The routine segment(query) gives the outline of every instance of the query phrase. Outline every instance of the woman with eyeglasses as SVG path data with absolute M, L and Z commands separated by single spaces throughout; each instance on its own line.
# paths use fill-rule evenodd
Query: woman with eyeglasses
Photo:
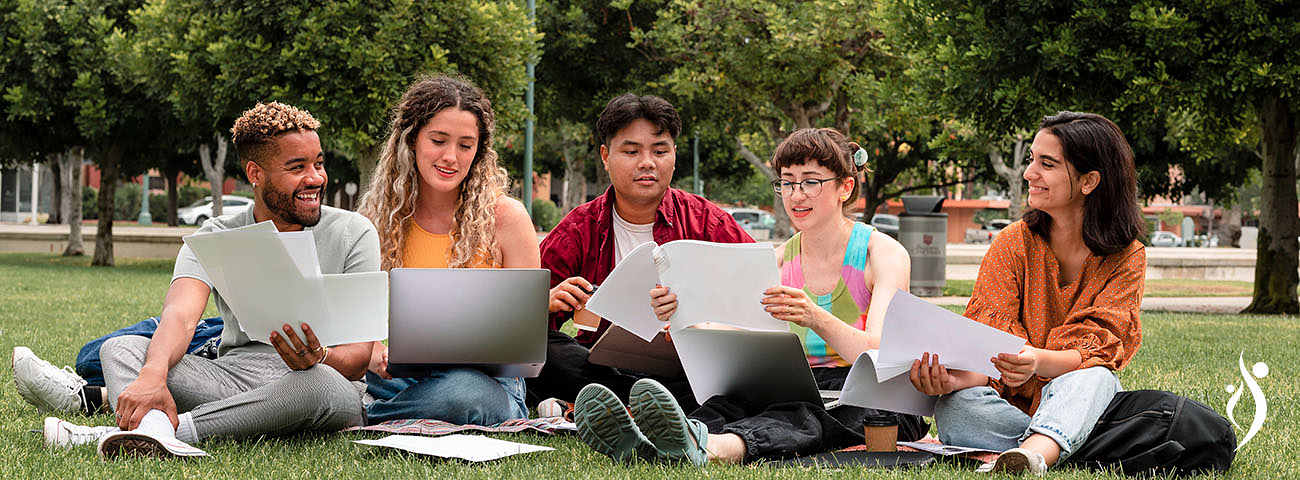
M 766 290 L 762 302 L 773 317 L 787 322 L 800 339 L 820 389 L 841 390 L 854 360 L 865 350 L 878 348 L 885 311 L 895 291 L 908 288 L 911 260 L 901 244 L 870 226 L 847 219 L 844 209 L 856 199 L 859 179 L 866 169 L 867 153 L 834 129 L 798 129 L 777 147 L 772 163 L 780 178 L 772 184 L 799 233 L 775 249 L 781 272 L 781 284 Z M 640 408 L 636 417 L 659 459 L 688 461 L 699 466 L 711 462 L 729 463 L 822 452 L 864 443 L 863 419 L 880 415 L 898 423 L 897 440 L 914 441 L 924 436 L 929 427 L 921 417 L 842 405 L 827 411 L 821 403 L 795 402 L 761 405 L 730 396 L 715 396 L 687 417 L 662 387 L 650 380 L 641 380 L 632 390 L 651 393 L 653 408 Z

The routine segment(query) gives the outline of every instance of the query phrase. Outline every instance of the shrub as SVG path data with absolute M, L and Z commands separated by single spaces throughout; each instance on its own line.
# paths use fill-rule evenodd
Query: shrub
M 84 220 L 94 219 L 98 219 L 98 209 L 97 205 L 98 197 L 98 190 L 89 186 L 84 186 L 82 190 L 82 214 Z
M 534 199 L 532 206 L 532 219 L 535 226 L 539 231 L 549 231 L 555 227 L 562 218 L 560 210 L 553 202 L 543 199 Z

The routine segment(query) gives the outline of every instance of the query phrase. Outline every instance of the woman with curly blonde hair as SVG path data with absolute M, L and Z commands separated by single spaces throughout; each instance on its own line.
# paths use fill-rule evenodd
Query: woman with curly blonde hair
M 522 203 L 506 195 L 508 177 L 492 147 L 495 117 L 490 102 L 480 89 L 462 78 L 442 75 L 418 79 L 403 95 L 392 116 L 390 135 L 384 146 L 367 194 L 362 199 L 359 212 L 373 222 L 380 237 L 381 268 L 540 268 L 540 257 L 535 230 Z M 430 418 L 461 424 L 489 425 L 514 418 L 526 418 L 522 378 L 493 378 L 473 368 L 442 368 L 423 378 L 392 378 L 387 372 L 387 347 L 377 342 L 367 377 L 368 391 L 377 401 L 367 406 L 367 423 L 406 418 Z

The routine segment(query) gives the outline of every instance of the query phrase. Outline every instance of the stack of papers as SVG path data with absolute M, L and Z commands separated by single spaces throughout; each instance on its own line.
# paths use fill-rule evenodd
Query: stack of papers
M 766 289 L 780 284 L 780 277 L 772 247 L 766 244 L 733 244 L 686 240 L 677 240 L 660 246 L 648 241 L 627 254 L 588 301 L 587 309 L 649 342 L 665 328 L 665 323 L 658 320 L 649 303 L 649 291 L 657 285 L 667 286 L 677 297 L 677 310 L 671 318 L 672 331 L 707 322 L 721 323 L 748 330 L 771 331 L 789 331 L 788 323 L 771 318 L 760 302 Z
M 237 229 L 184 236 L 185 243 L 194 253 L 209 279 L 238 319 L 239 326 L 251 340 L 269 343 L 270 333 L 281 329 L 284 324 L 291 325 L 300 339 L 305 339 L 299 327 L 302 322 L 310 324 L 322 346 L 387 339 L 388 295 L 386 272 L 371 272 L 321 275 L 313 231 L 277 232 L 270 220 Z

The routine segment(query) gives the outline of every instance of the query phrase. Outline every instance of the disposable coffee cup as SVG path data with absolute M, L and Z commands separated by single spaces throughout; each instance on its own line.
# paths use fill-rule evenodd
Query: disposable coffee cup
M 874 452 L 892 452 L 897 451 L 897 437 L 898 423 L 895 415 L 883 414 L 869 415 L 864 418 L 863 423 L 866 450 Z

